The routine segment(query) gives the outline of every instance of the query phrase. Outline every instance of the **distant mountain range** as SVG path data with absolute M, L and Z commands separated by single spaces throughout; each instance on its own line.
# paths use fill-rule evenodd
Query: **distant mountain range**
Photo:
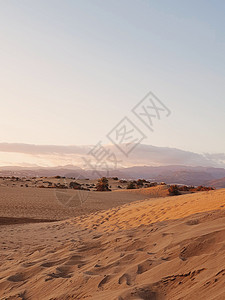
M 137 166 L 125 168 L 121 168 L 117 170 L 114 170 L 109 173 L 110 177 L 116 176 L 122 179 L 134 179 L 143 178 L 151 181 L 164 182 L 170 184 L 181 184 L 198 186 L 199 185 L 209 185 L 218 188 L 225 188 L 225 168 L 203 167 L 195 167 L 176 165 L 170 165 L 168 166 Z M 69 165 L 62 167 L 42 168 L 38 167 L 29 168 L 21 167 L 0 167 L 0 176 L 22 176 L 35 177 L 41 176 L 45 177 L 58 176 L 56 175 L 76 178 L 87 178 L 92 179 L 97 178 L 101 175 L 104 176 L 106 175 L 103 171 L 100 175 L 92 171 L 94 170 L 86 170 L 72 165 Z
M 209 183 L 208 181 L 208 185 L 212 186 L 219 189 L 220 188 L 225 188 L 225 177 L 220 179 L 210 181 Z
M 225 153 L 203 154 L 167 147 L 160 147 L 141 144 L 131 145 L 135 148 L 126 156 L 120 149 L 126 150 L 130 148 L 130 144 L 121 144 L 120 147 L 110 144 L 103 147 L 108 154 L 113 154 L 116 158 L 116 163 L 106 159 L 107 165 L 109 162 L 109 167 L 113 169 L 108 175 L 126 179 L 133 179 L 144 178 L 152 181 L 181 184 L 194 185 L 211 185 L 217 187 L 225 187 Z M 92 160 L 96 161 L 92 151 L 97 146 L 89 145 L 78 146 L 74 145 L 69 146 L 20 144 L 4 143 L 0 143 L 0 164 L 3 165 L 4 161 L 10 161 L 11 166 L 5 167 L 0 167 L 0 176 L 39 176 L 48 177 L 57 175 L 69 177 L 96 178 L 107 174 L 106 172 L 98 173 L 93 171 L 87 166 L 86 161 Z M 54 167 L 60 164 L 63 166 Z M 17 167 L 13 167 L 14 163 Z
M 154 180 L 158 182 L 165 182 L 169 184 L 175 184 L 198 185 L 207 185 L 214 181 L 225 177 L 225 168 L 201 167 L 177 166 L 170 165 L 172 166 L 168 166 L 150 167 L 149 166 L 143 167 L 133 167 L 120 170 L 125 174 L 129 176 L 130 174 L 134 178 L 138 178 L 142 177 L 150 180 Z M 217 185 L 215 181 L 215 185 Z

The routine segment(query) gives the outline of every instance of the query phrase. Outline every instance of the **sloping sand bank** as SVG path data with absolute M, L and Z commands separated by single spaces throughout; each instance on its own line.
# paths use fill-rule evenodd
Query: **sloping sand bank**
M 21 224 L 1 226 L 0 231 L 1 246 L 0 251 L 1 262 L 0 279 L 0 299 L 93 299 L 97 300 L 106 299 L 126 300 L 131 299 L 224 299 L 225 291 L 225 190 L 215 191 L 183 196 L 153 199 L 131 203 L 118 208 L 113 208 L 109 210 L 58 222 L 31 224 Z

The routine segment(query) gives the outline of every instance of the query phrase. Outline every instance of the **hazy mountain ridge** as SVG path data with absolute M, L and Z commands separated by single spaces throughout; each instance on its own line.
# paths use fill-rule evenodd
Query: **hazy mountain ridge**
M 216 188 L 225 188 L 225 177 L 222 178 L 214 180 L 208 182 L 208 185 L 212 186 Z
M 210 185 L 221 188 L 225 186 L 225 168 L 201 167 L 193 167 L 177 165 L 178 166 L 172 165 L 170 166 L 161 166 L 157 167 L 145 166 L 137 166 L 110 171 L 109 177 L 116 176 L 125 179 L 133 179 L 144 178 L 152 181 L 163 182 L 170 184 L 176 183 L 176 184 L 199 185 Z M 60 175 L 61 176 L 79 178 L 87 178 L 94 179 L 99 177 L 99 175 L 106 176 L 105 172 L 96 173 L 92 170 L 85 170 L 75 166 L 68 165 L 67 166 L 52 168 L 36 168 L 10 167 L 0 168 L 0 176 L 26 176 L 30 177 L 39 176 L 47 177 Z

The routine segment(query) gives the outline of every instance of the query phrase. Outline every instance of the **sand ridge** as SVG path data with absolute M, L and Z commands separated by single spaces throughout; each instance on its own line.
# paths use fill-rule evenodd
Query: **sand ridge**
M 173 197 L 147 199 L 131 203 L 102 212 L 91 214 L 87 216 L 77 218 L 71 221 L 86 228 L 92 228 L 104 231 L 113 231 L 121 229 L 125 229 L 134 228 L 141 225 L 149 225 L 153 223 L 173 219 L 182 218 L 194 214 L 214 210 L 225 209 L 225 189 L 214 191 L 210 191 Z

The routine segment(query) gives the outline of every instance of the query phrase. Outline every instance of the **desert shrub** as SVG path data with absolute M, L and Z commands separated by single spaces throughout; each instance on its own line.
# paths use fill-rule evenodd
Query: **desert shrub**
M 140 179 L 138 179 L 137 182 L 137 186 L 138 188 L 142 188 L 144 184 L 144 180 Z
M 102 177 L 102 178 L 98 180 L 98 182 L 96 186 L 96 190 L 99 191 L 110 191 L 108 183 L 108 179 L 106 177 Z
M 214 190 L 214 188 L 210 187 L 202 186 L 198 186 L 196 189 L 196 191 L 205 191 Z
M 201 186 L 196 187 L 192 186 L 187 186 L 183 185 L 185 186 L 180 186 L 178 187 L 179 191 L 184 192 L 192 192 L 207 191 L 213 190 L 215 189 L 211 187 Z
M 118 181 L 119 180 L 118 177 L 112 177 L 113 180 Z
M 151 182 L 150 185 L 150 187 L 154 187 L 158 185 L 158 183 L 156 182 Z
M 180 195 L 180 193 L 179 189 L 177 185 L 171 185 L 168 190 L 169 191 L 169 195 L 171 196 Z
M 69 188 L 74 189 L 79 189 L 77 190 L 81 189 L 81 185 L 79 183 L 72 181 L 71 183 L 70 181 Z
M 120 183 L 127 183 L 127 180 L 119 180 Z
M 67 189 L 68 187 L 64 184 L 57 183 L 56 186 L 56 188 L 63 189 Z
M 179 186 L 179 191 L 188 191 L 192 188 L 190 187 L 185 185 L 183 186 Z
M 128 183 L 127 188 L 128 189 L 136 189 L 137 186 L 135 181 L 132 181 Z
M 145 183 L 144 186 L 144 188 L 149 188 L 150 187 L 150 183 L 148 184 Z

